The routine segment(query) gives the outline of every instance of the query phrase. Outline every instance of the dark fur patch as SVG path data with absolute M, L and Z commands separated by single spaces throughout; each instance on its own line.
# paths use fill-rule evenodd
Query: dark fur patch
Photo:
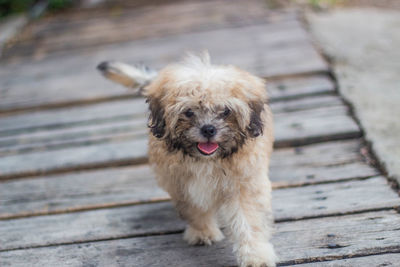
M 258 136 L 263 134 L 263 128 L 264 126 L 261 117 L 261 113 L 264 109 L 264 106 L 265 102 L 263 101 L 254 101 L 249 104 L 249 105 L 252 110 L 251 116 L 250 117 L 250 121 L 249 125 L 247 129 L 250 134 L 251 137 L 258 137 Z
M 178 138 L 173 138 L 169 135 L 165 137 L 165 141 L 167 145 L 168 149 L 169 152 L 173 152 L 178 150 L 182 150 L 185 154 L 185 149 L 183 149 L 184 147 L 182 140 L 181 140 Z
M 187 130 L 193 127 L 190 120 L 179 118 L 172 133 L 167 134 L 164 139 L 168 148 L 168 152 L 172 152 L 180 150 L 181 151 L 185 154 L 190 154 L 191 147 L 193 146 L 193 141 L 189 140 L 188 139 L 185 134 Z
M 151 113 L 149 119 L 149 127 L 153 135 L 158 138 L 162 139 L 171 153 L 180 151 L 184 155 L 196 158 L 199 157 L 199 153 L 196 141 L 194 141 L 192 136 L 188 135 L 188 131 L 194 127 L 198 127 L 199 122 L 195 119 L 185 117 L 179 118 L 174 128 L 167 131 L 166 126 L 164 109 L 158 98 L 150 98 L 147 100 Z M 247 138 L 258 136 L 262 131 L 262 122 L 260 116 L 263 109 L 263 105 L 258 103 L 251 103 L 252 111 L 253 109 L 250 125 L 245 129 L 240 129 L 238 121 L 236 116 L 228 116 L 223 119 L 229 131 L 225 131 L 225 135 L 221 136 L 223 141 L 219 143 L 220 147 L 217 152 L 216 156 L 223 158 L 228 158 L 239 151 L 242 146 L 245 145 Z M 221 121 L 223 118 L 217 118 L 215 119 Z
M 162 138 L 164 136 L 165 132 L 165 127 L 166 125 L 164 117 L 164 110 L 159 100 L 155 98 L 148 98 L 146 102 L 150 103 L 149 104 L 150 113 L 148 127 L 150 128 L 153 135 L 158 138 Z
M 227 149 L 223 148 L 221 153 L 220 153 L 222 158 L 227 158 L 234 154 L 238 152 L 239 148 L 245 143 L 243 142 L 244 143 L 240 143 L 235 146 L 231 147 L 230 147 Z

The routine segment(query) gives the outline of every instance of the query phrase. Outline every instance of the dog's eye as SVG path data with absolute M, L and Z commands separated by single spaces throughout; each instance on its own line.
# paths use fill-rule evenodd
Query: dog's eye
M 231 112 L 229 108 L 225 108 L 224 113 L 223 111 L 223 116 L 226 117 L 231 113 L 229 112 Z
M 191 109 L 187 109 L 189 110 L 186 110 L 184 114 L 185 114 L 185 116 L 189 118 L 193 116 L 194 114 L 194 113 Z

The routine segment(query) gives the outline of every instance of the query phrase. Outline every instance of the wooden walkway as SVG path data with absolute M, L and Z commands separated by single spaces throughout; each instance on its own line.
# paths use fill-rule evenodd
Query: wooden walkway
M 371 160 L 363 143 L 361 130 L 350 114 L 349 108 L 337 94 L 326 63 L 312 44 L 299 14 L 292 10 L 268 10 L 263 1 L 210 0 L 206 1 L 169 2 L 162 5 L 135 6 L 128 1 L 116 7 L 82 11 L 46 18 L 30 25 L 7 51 L 0 65 L 0 266 L 231 266 L 236 264 L 227 241 L 210 247 L 189 247 L 182 239 L 184 224 L 177 216 L 166 194 L 157 187 L 152 173 L 147 164 L 146 106 L 143 99 L 132 97 L 129 91 L 108 82 L 96 72 L 95 67 L 102 60 L 111 59 L 133 62 L 142 61 L 157 68 L 180 58 L 185 50 L 197 51 L 208 48 L 215 62 L 236 64 L 269 79 L 269 91 L 276 124 L 276 142 L 271 165 L 271 178 L 274 186 L 273 207 L 276 223 L 276 232 L 273 239 L 282 266 L 295 265 L 307 267 L 322 266 L 400 266 L 400 199 L 380 171 L 370 164 Z

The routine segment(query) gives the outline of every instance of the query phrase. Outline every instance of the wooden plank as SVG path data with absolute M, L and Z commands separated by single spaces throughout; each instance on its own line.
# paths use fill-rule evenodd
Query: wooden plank
M 396 267 L 400 261 L 400 253 L 389 253 L 389 254 L 366 256 L 354 258 L 336 260 L 332 261 L 318 262 L 309 263 L 296 265 L 296 267 L 339 267 L 343 266 L 360 267 L 366 267 L 364 266 L 373 267 Z
M 0 250 L 4 250 L 49 245 L 116 238 L 120 238 L 128 236 L 149 235 L 160 233 L 174 232 L 182 230 L 184 224 L 177 217 L 171 203 L 163 203 L 134 205 L 134 206 L 48 216 L 43 216 L 0 221 Z M 358 212 L 392 208 L 400 205 L 400 197 L 388 186 L 384 177 L 375 177 L 367 180 L 293 188 L 281 189 L 273 191 L 273 208 L 275 220 L 279 222 L 292 220 Z M 108 201 L 113 198 L 108 195 Z M 117 194 L 113 195 L 118 199 Z
M 111 166 L 125 164 L 129 162 L 143 162 L 147 156 L 147 138 L 143 137 L 121 141 L 118 135 L 113 136 L 112 138 L 105 141 L 117 141 L 106 143 L 96 143 L 90 144 L 91 137 L 99 132 L 88 132 L 86 141 L 90 145 L 84 146 L 81 145 L 72 147 L 68 146 L 53 150 L 50 148 L 44 151 L 2 156 L 0 163 L 0 178 L 13 178 L 32 175 L 67 171 L 68 170 L 84 169 L 102 166 Z M 347 116 L 347 108 L 343 106 L 331 107 L 285 113 L 275 115 L 275 132 L 276 138 L 275 147 L 281 147 L 313 143 L 315 142 L 359 137 L 361 134 L 357 125 L 351 118 Z M 121 130 L 132 130 L 126 127 Z M 144 125 L 143 133 L 147 130 Z
M 129 238 L 129 234 L 133 229 L 131 221 L 130 227 L 125 234 L 126 238 L 122 239 L 37 248 L 9 251 L 0 253 L 0 263 L 3 265 L 22 266 L 28 262 L 34 266 L 54 266 L 62 262 L 73 266 L 77 266 L 93 264 L 97 266 L 129 265 L 133 264 L 137 266 L 163 266 L 170 265 L 175 266 L 179 261 L 179 266 L 231 266 L 236 264 L 229 245 L 225 242 L 212 246 L 198 247 L 185 244 L 180 234 L 175 234 Z M 300 263 L 313 260 L 331 259 L 392 252 L 400 252 L 400 247 L 398 241 L 400 237 L 400 231 L 398 227 L 400 220 L 399 214 L 394 211 L 383 211 L 336 217 L 330 217 L 282 223 L 276 224 L 277 232 L 273 237 L 272 241 L 277 251 L 281 263 L 289 264 Z M 98 227 L 92 227 L 89 235 L 99 234 L 104 235 L 107 234 Z M 156 210 L 149 214 L 142 214 L 143 218 L 157 217 L 157 213 L 163 214 L 163 210 Z M 107 230 L 112 231 L 119 228 L 120 224 L 108 226 Z M 175 229 L 181 230 L 183 226 L 176 226 Z M 171 224 L 168 219 L 162 224 Z
M 106 44 L 159 37 L 184 33 L 231 27 L 239 27 L 253 24 L 292 20 L 296 17 L 294 11 L 268 11 L 264 2 L 259 0 L 251 0 L 244 4 L 237 0 L 230 1 L 229 3 L 225 0 L 216 0 L 212 1 L 191 1 L 154 5 L 136 8 L 124 8 L 114 7 L 118 12 L 112 12 L 108 9 L 102 10 L 94 14 L 88 12 L 80 15 L 55 16 L 32 23 L 20 34 L 18 39 L 6 52 L 7 57 L 17 57 L 33 55 L 38 52 L 48 54 L 55 51 L 66 50 L 70 51 L 85 47 L 93 47 Z
M 351 181 L 339 183 L 312 185 L 312 186 L 289 188 L 284 188 L 273 191 L 274 215 L 277 221 L 294 220 L 340 214 L 345 214 L 370 210 L 377 210 L 386 207 L 398 207 L 400 204 L 400 199 L 396 193 L 390 187 L 384 177 L 381 176 L 361 181 Z
M 361 178 L 370 176 L 378 173 L 378 171 L 365 163 L 365 159 L 361 156 L 360 151 L 362 146 L 358 140 L 343 141 L 331 142 L 297 147 L 292 147 L 281 149 L 277 149 L 273 152 L 270 165 L 271 167 L 271 173 L 270 178 L 274 183 L 276 187 L 280 187 L 311 184 L 315 183 L 328 182 L 348 179 L 357 177 Z
M 276 135 L 275 147 L 285 147 L 297 145 L 301 145 L 325 141 L 360 137 L 361 133 L 359 127 L 349 115 L 347 107 L 341 106 L 337 106 L 335 107 L 330 107 L 299 111 L 287 113 L 274 114 L 275 128 L 275 137 Z
M 263 77 L 328 71 L 327 65 L 309 41 L 306 33 L 298 21 L 282 22 L 282 25 L 266 24 L 185 34 L 175 36 L 145 40 L 141 40 L 84 51 L 75 54 L 55 55 L 43 60 L 29 62 L 11 63 L 0 66 L 0 92 L 2 99 L 0 106 L 0 111 L 11 111 L 69 104 L 79 102 L 98 101 L 107 97 L 120 97 L 126 94 L 126 90 L 105 80 L 95 71 L 95 67 L 99 62 L 109 59 L 131 62 L 138 62 L 145 61 L 149 66 L 160 68 L 181 58 L 184 51 L 200 51 L 207 48 L 210 52 L 214 62 L 231 64 L 239 66 Z
M 169 197 L 156 184 L 153 173 L 147 164 L 134 167 L 114 168 L 66 174 L 3 182 L 0 187 L 1 204 L 0 209 L 0 219 L 12 218 L 44 214 L 51 214 L 72 211 L 87 210 L 93 208 L 129 205 L 161 200 L 165 200 Z M 272 155 L 270 175 L 275 188 L 316 183 L 347 180 L 349 179 L 369 177 L 380 174 L 377 170 L 364 163 L 358 151 L 360 146 L 359 141 L 351 141 L 326 143 L 296 148 L 278 149 Z
M 93 144 L 95 145 L 66 148 L 58 150 L 52 150 L 15 155 L 3 157 L 0 163 L 0 178 L 11 178 L 50 173 L 55 172 L 61 172 L 82 169 L 133 164 L 147 162 L 146 154 L 147 148 L 147 143 L 146 139 L 137 139 L 133 140 L 109 143 Z
M 111 101 L 82 106 L 76 106 L 31 112 L 0 117 L 0 136 L 14 135 L 17 133 L 25 130 L 31 132 L 39 128 L 53 129 L 58 127 L 73 126 L 80 124 L 97 123 L 103 120 L 112 120 L 121 119 L 146 113 L 148 107 L 143 98 L 127 98 L 117 101 Z M 294 106 L 303 109 L 307 109 L 315 107 L 332 106 L 342 104 L 339 97 L 330 95 L 311 98 L 296 99 L 296 101 L 282 102 L 277 101 L 296 98 L 303 96 L 309 96 L 313 94 L 332 93 L 334 89 L 332 81 L 325 75 L 317 76 L 276 79 L 269 82 L 268 89 L 272 109 L 276 112 L 280 112 L 286 109 L 292 110 Z
M 168 199 L 168 195 L 157 186 L 153 173 L 148 165 L 140 165 L 135 167 L 114 168 L 77 173 L 43 177 L 37 177 L 34 179 L 18 180 L 5 182 L 1 184 L 0 189 L 1 202 L 0 211 L 0 219 L 25 216 L 60 213 L 68 211 L 87 210 L 93 208 L 112 206 L 122 206 L 128 204 L 136 204 Z
M 296 98 L 305 96 L 326 94 L 329 93 L 331 94 L 335 92 L 334 85 L 332 81 L 327 75 L 323 74 L 315 74 L 311 75 L 306 75 L 302 76 L 281 78 L 275 79 L 271 79 L 267 80 L 268 92 L 269 97 L 271 102 L 278 100 L 282 100 Z
M 38 130 L 37 132 L 33 131 L 30 133 L 24 133 L 12 136 L 0 137 L 0 156 L 4 156 L 17 154 L 36 151 L 41 151 L 58 149 L 66 147 L 76 147 L 108 142 L 130 140 L 138 138 L 143 139 L 147 139 L 147 131 L 146 127 L 148 119 L 144 117 L 133 120 L 126 120 L 118 121 L 119 117 L 112 121 L 105 123 L 91 124 L 77 127 L 75 126 L 64 128 Z
M 70 109 L 63 109 L 56 111 L 43 111 L 29 114 L 10 116 L 0 119 L 2 126 L 2 130 L 0 130 L 0 156 L 25 152 L 83 145 L 87 145 L 93 143 L 124 139 L 133 138 L 138 135 L 143 137 L 147 132 L 146 126 L 147 106 L 143 99 L 129 100 L 98 104 L 93 106 L 77 107 Z M 343 103 L 338 96 L 325 95 L 327 96 L 322 96 L 303 98 L 292 101 L 279 101 L 271 104 L 271 108 L 275 114 L 285 113 L 325 107 L 343 107 Z
M 6 218 L 63 212 L 67 210 L 86 210 L 92 208 L 108 206 L 118 206 L 167 199 L 167 195 L 156 185 L 153 174 L 148 165 L 141 165 L 135 167 L 115 168 L 43 177 L 36 177 L 32 179 L 3 182 L 0 188 L 0 194 L 2 202 L 0 209 L 0 218 Z M 358 152 L 360 145 L 358 141 L 344 141 L 319 144 L 296 148 L 279 149 L 274 152 L 271 161 L 271 178 L 275 188 L 291 186 L 370 177 L 378 174 L 379 172 L 362 161 L 362 157 Z
M 312 96 L 291 100 L 279 101 L 270 103 L 270 105 L 274 115 L 285 113 L 300 111 L 312 110 L 320 108 L 337 107 L 343 107 L 344 103 L 341 98 L 335 95 L 326 95 L 322 96 Z

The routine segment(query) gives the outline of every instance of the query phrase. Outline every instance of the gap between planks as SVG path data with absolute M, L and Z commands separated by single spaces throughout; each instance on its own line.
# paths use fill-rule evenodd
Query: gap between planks
M 36 62 L 25 62 L 20 65 L 12 64 L 0 69 L 0 78 L 6 86 L 7 92 L 0 106 L 0 110 L 7 111 L 17 108 L 32 107 L 58 102 L 70 102 L 107 95 L 122 94 L 127 91 L 116 85 L 106 82 L 94 69 L 99 62 L 108 58 L 123 59 L 127 62 L 140 62 L 144 59 L 154 68 L 159 68 L 175 61 L 182 56 L 182 51 L 198 51 L 207 46 L 217 63 L 228 63 L 239 66 L 255 73 L 262 77 L 270 77 L 289 74 L 308 73 L 319 73 L 328 71 L 327 64 L 316 51 L 299 22 L 295 22 L 286 26 L 286 31 L 281 31 L 264 25 L 255 25 L 243 28 L 227 29 L 221 32 L 217 30 L 208 32 L 182 35 L 156 40 L 144 40 L 118 45 L 84 53 L 56 57 Z M 227 38 L 235 40 L 230 46 L 225 46 Z M 238 41 L 237 36 L 241 34 L 245 36 Z M 16 76 L 15 73 L 23 73 L 25 76 Z M 24 102 L 20 97 L 24 95 Z M 131 51 L 139 51 L 132 54 Z M 60 60 L 64 63 L 59 64 Z
M 49 130 L 64 129 L 69 127 L 84 126 L 93 124 L 104 123 L 115 121 L 125 121 L 135 119 L 145 119 L 148 112 L 148 106 L 145 102 L 145 98 L 135 98 L 133 99 L 126 99 L 115 102 L 98 103 L 93 105 L 70 108 L 61 108 L 56 110 L 35 112 L 27 114 L 21 114 L 3 117 L 0 118 L 0 122 L 2 126 L 0 129 L 0 140 L 13 138 L 14 135 L 35 133 L 41 130 Z M 332 107 L 345 107 L 343 100 L 337 95 L 326 94 L 326 95 L 305 96 L 287 101 L 270 101 L 270 106 L 274 115 L 304 110 L 321 109 Z
M 175 232 L 183 229 L 184 222 L 178 218 L 172 203 L 155 203 L 112 209 L 94 210 L 82 212 L 11 220 L 0 221 L 0 249 L 4 250 L 41 245 L 47 245 L 84 240 L 101 240 L 115 237 L 159 235 L 168 232 Z M 343 183 L 316 186 L 312 188 L 296 188 L 276 190 L 272 193 L 273 210 L 276 222 L 280 223 L 304 220 L 352 215 L 375 211 L 392 210 L 400 205 L 400 199 L 390 188 L 383 177 L 376 177 L 367 181 L 351 181 Z
M 167 200 L 167 195 L 156 184 L 155 177 L 149 165 L 140 165 L 131 167 L 103 169 L 78 173 L 65 174 L 2 182 L 0 189 L 3 204 L 0 208 L 0 217 L 5 218 L 54 213 L 99 207 L 105 207 L 121 205 L 132 205 L 146 202 Z M 355 140 L 351 141 L 332 142 L 296 148 L 281 149 L 274 151 L 271 159 L 270 176 L 275 188 L 286 188 L 310 185 L 333 183 L 339 181 L 360 180 L 379 175 L 379 171 L 363 162 L 363 157 L 359 152 L 361 143 Z
M 208 31 L 214 29 L 232 28 L 264 23 L 274 24 L 297 19 L 298 15 L 296 11 L 291 9 L 283 10 L 269 10 L 263 1 L 247 1 L 246 5 L 241 5 L 240 1 L 230 1 L 229 5 L 226 1 L 207 1 L 197 2 L 190 1 L 177 4 L 154 5 L 150 7 L 126 8 L 120 14 L 112 15 L 104 10 L 100 20 L 99 13 L 94 19 L 92 13 L 84 14 L 80 21 L 73 18 L 58 15 L 51 18 L 47 18 L 43 21 L 37 21 L 20 34 L 19 41 L 7 50 L 8 57 L 34 54 L 35 50 L 40 50 L 44 55 L 59 50 L 66 50 L 70 52 L 80 48 L 96 46 L 166 36 L 170 36 L 193 32 Z M 75 39 L 78 34 L 81 39 Z M 169 19 L 173 17 L 173 22 Z
M 297 263 L 293 263 L 289 262 L 285 264 L 281 262 L 280 266 L 288 266 L 294 264 L 299 267 L 337 267 L 341 266 L 362 267 L 368 266 L 369 267 L 398 267 L 398 262 L 400 262 L 400 255 L 399 250 L 395 248 L 392 252 L 379 253 L 375 253 L 355 255 L 343 255 L 343 257 L 335 258 L 335 259 L 320 257 L 322 258 L 317 258 L 312 262 L 304 263 L 300 263 L 298 266 Z
M 276 224 L 277 232 L 273 237 L 272 242 L 275 246 L 283 264 L 296 264 L 314 261 L 329 260 L 388 253 L 399 252 L 400 248 L 397 241 L 400 235 L 398 227 L 400 220 L 399 214 L 394 211 L 381 211 L 352 215 L 341 216 L 339 221 L 335 217 L 286 222 Z M 98 240 L 87 242 L 80 240 L 73 244 L 24 249 L 1 252 L 0 262 L 4 264 L 20 264 L 26 261 L 43 264 L 31 258 L 42 259 L 47 262 L 60 262 L 60 257 L 70 259 L 77 266 L 89 259 L 94 259 L 106 266 L 114 264 L 116 259 L 125 263 L 134 262 L 140 266 L 145 265 L 158 266 L 175 265 L 177 261 L 183 266 L 193 266 L 196 262 L 213 266 L 230 266 L 236 264 L 229 245 L 225 241 L 209 247 L 198 247 L 188 246 L 181 238 L 181 234 L 174 234 L 172 230 L 168 235 L 137 237 L 127 237 L 112 236 L 106 241 Z M 174 225 L 174 229 L 182 230 L 184 225 Z M 110 225 L 111 229 L 115 229 L 116 225 Z M 91 229 L 97 232 L 100 229 Z M 179 256 L 173 252 L 178 252 Z
M 0 119 L 2 126 L 0 133 L 0 157 L 3 156 L 47 150 L 52 150 L 73 147 L 86 146 L 98 143 L 113 142 L 140 138 L 145 139 L 148 133 L 146 112 L 147 106 L 142 98 L 137 100 L 123 101 L 115 103 L 109 103 L 88 108 L 78 108 L 61 112 L 42 112 L 38 114 L 32 114 L 21 116 L 16 116 Z M 330 108 L 331 113 L 340 113 L 344 112 L 339 108 L 344 105 L 339 97 L 326 95 L 283 102 L 275 102 L 270 105 L 276 117 L 277 140 L 276 145 L 281 141 L 282 132 L 296 131 L 290 127 L 296 128 L 303 135 L 299 130 L 312 132 L 311 126 L 305 127 L 307 118 L 311 120 L 317 118 L 311 113 L 305 119 L 299 120 L 292 119 L 284 125 L 291 113 L 315 109 L 317 114 L 318 109 Z M 282 131 L 283 126 L 289 128 Z M 336 106 L 338 110 L 331 110 Z M 330 113 L 326 115 L 332 117 Z
M 48 150 L 32 153 L 25 153 L 14 155 L 4 156 L 0 162 L 0 167 L 3 171 L 0 175 L 0 179 L 8 179 L 19 178 L 42 174 L 59 173 L 108 166 L 119 166 L 130 163 L 142 163 L 147 157 L 147 138 L 137 138 L 132 140 L 97 144 L 86 146 L 68 147 L 57 150 Z M 335 140 L 353 139 L 360 137 L 362 133 L 357 125 L 351 118 L 346 115 L 347 111 L 346 107 L 342 105 L 289 112 L 279 113 L 275 114 L 275 127 L 276 137 L 275 148 L 297 146 Z M 95 134 L 100 135 L 101 131 L 86 130 L 82 133 L 87 143 L 94 138 Z M 115 133 L 114 138 L 118 138 L 118 135 L 125 132 L 128 134 L 129 130 L 124 126 L 121 133 Z M 116 132 L 116 128 L 109 122 L 107 131 L 112 130 Z M 143 126 L 140 131 L 144 133 L 148 130 Z M 139 122 L 134 120 L 128 123 L 136 124 Z M 26 164 L 20 165 L 23 160 Z M 49 133 L 51 137 L 51 130 Z
M 31 163 L 35 168 L 27 166 L 12 175 L 4 173 L 11 166 L 6 164 L 5 157 L 0 165 L 4 165 L 3 173 L 0 180 L 6 180 L 20 178 L 26 178 L 43 174 L 59 174 L 72 171 L 87 170 L 98 168 L 121 166 L 131 166 L 134 164 L 147 163 L 147 143 L 143 140 L 135 140 L 127 142 L 106 144 L 101 145 L 99 150 L 98 146 L 91 146 L 66 150 L 54 151 L 49 151 L 37 154 L 39 161 Z M 342 142 L 326 142 L 326 149 L 329 151 L 336 151 L 335 154 L 339 159 L 351 155 L 353 160 L 360 160 L 361 158 L 354 155 L 354 151 L 359 154 L 360 144 L 354 144 L 349 147 L 343 145 L 339 146 L 338 150 L 332 149 L 331 144 L 348 144 L 349 142 L 344 141 Z M 279 155 L 278 151 L 287 151 L 286 153 L 293 157 L 303 154 L 310 153 L 318 153 L 319 148 L 324 149 L 325 145 L 321 142 L 321 146 L 317 144 L 293 148 L 277 149 L 275 155 Z M 28 154 L 28 159 L 25 155 L 14 156 L 18 168 L 22 168 L 19 164 L 23 158 L 28 164 L 32 159 L 32 155 Z M 350 152 L 352 154 L 346 155 L 337 154 L 340 149 L 343 149 L 342 153 Z M 39 166 L 43 165 L 48 167 L 44 168 Z M 309 167 L 308 172 L 313 172 Z M 307 180 L 312 182 L 312 177 Z M 51 158 L 57 158 L 56 162 Z M 316 171 L 320 170 L 314 166 Z M 47 163 L 46 159 L 51 161 Z M 49 153 L 49 157 L 45 156 Z M 325 153 L 323 150 L 321 153 Z
M 268 83 L 268 93 L 270 98 L 270 102 L 276 102 L 297 99 L 307 97 L 335 94 L 336 90 L 328 71 L 315 71 L 306 73 L 308 72 L 271 77 L 267 77 L 266 79 Z M 0 109 L 0 118 L 14 115 L 18 115 L 30 112 L 37 112 L 49 110 L 57 110 L 61 108 L 68 108 L 83 107 L 101 103 L 105 103 L 130 99 L 140 98 L 140 96 L 133 94 L 129 89 L 121 88 L 112 83 L 109 89 L 101 91 L 99 95 L 96 95 L 89 98 L 76 99 L 68 101 L 62 100 L 52 103 L 48 103 L 27 107 L 15 107 L 5 110 Z M 104 84 L 109 84 L 106 80 Z
M 62 209 L 44 210 L 25 212 L 20 212 L 16 214 L 0 213 L 0 220 L 5 220 L 25 218 L 40 216 L 62 214 L 81 212 L 96 210 L 117 208 L 135 206 L 145 204 L 151 204 L 167 202 L 171 200 L 169 196 L 156 196 L 148 199 L 128 201 L 108 202 L 93 204 L 88 204 L 80 206 L 73 206 Z M 272 183 L 272 190 L 286 189 L 290 189 L 313 186 L 334 184 L 355 181 L 362 181 L 375 178 L 378 176 L 369 176 L 365 177 L 357 177 L 332 181 L 319 182 L 293 185 L 287 185 L 285 186 Z M 313 218 L 337 216 L 349 214 L 354 214 L 372 211 L 377 211 L 391 209 L 400 207 L 389 206 L 391 207 L 366 208 L 361 210 L 349 212 L 342 212 L 338 211 L 334 213 L 322 215 L 311 215 L 298 218 L 286 218 L 275 220 L 278 222 L 294 221 L 300 219 L 309 219 Z

